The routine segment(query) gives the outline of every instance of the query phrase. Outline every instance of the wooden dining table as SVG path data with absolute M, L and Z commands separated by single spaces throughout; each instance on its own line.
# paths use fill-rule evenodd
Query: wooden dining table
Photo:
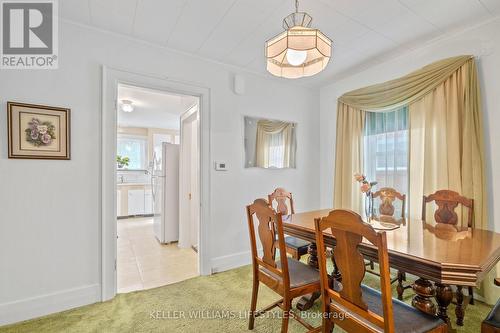
M 500 234 L 491 231 L 471 228 L 459 229 L 454 232 L 417 219 L 396 219 L 387 217 L 370 219 L 367 222 L 372 224 L 376 230 L 385 230 L 387 238 L 390 266 L 392 268 L 419 277 L 412 285 L 415 294 L 412 300 L 412 305 L 420 310 L 440 317 L 451 326 L 447 311 L 454 298 L 456 305 L 455 311 L 457 319 L 457 325 L 463 325 L 468 298 L 462 292 L 462 288 L 470 286 L 478 287 L 485 276 L 496 264 L 500 259 Z M 283 226 L 285 234 L 303 239 L 310 242 L 308 264 L 317 268 L 318 262 L 316 244 L 314 219 L 327 216 L 331 209 L 299 213 L 283 216 Z M 367 260 L 377 262 L 378 258 L 376 248 L 367 242 L 363 242 L 358 249 Z M 320 294 L 312 294 L 300 300 L 298 304 L 298 309 L 305 310 L 311 307 Z M 325 245 L 334 249 L 336 242 L 331 233 L 325 233 Z M 341 273 L 335 268 L 333 278 L 341 279 Z M 450 286 L 457 286 L 455 293 Z

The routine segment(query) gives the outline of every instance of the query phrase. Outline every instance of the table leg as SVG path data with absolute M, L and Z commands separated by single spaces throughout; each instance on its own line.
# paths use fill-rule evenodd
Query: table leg
M 459 326 L 463 326 L 463 322 L 465 314 L 465 310 L 463 305 L 464 297 L 462 290 L 462 286 L 457 286 L 456 297 L 456 302 L 457 302 L 455 310 L 456 318 L 457 318 L 456 323 Z
M 397 280 L 398 282 L 397 287 L 397 291 L 398 297 L 397 295 L 398 300 L 403 300 L 403 294 L 405 289 L 403 283 L 404 279 L 405 281 L 404 274 L 404 273 L 398 270 L 397 275 Z
M 428 280 L 422 278 L 418 278 L 414 283 L 412 287 L 416 295 L 412 298 L 412 305 L 421 311 L 432 315 L 436 315 L 436 310 L 435 305 L 432 299 L 435 295 L 435 290 L 433 284 Z
M 316 243 L 310 243 L 309 247 L 308 248 L 308 252 L 309 256 L 308 261 L 308 265 L 314 268 L 318 269 L 319 267 L 317 253 L 317 248 Z
M 300 298 L 296 305 L 296 308 L 301 311 L 305 311 L 311 308 L 316 300 L 322 295 L 318 292 L 314 292 L 314 293 L 306 295 Z M 308 261 L 308 265 L 316 269 L 319 269 L 317 253 L 317 247 L 315 243 L 311 243 L 309 246 L 308 251 L 309 256 Z
M 436 283 L 436 300 L 438 304 L 438 310 L 437 315 L 451 327 L 450 319 L 447 314 L 447 308 L 453 299 L 453 293 L 451 287 L 447 285 Z
M 332 261 L 334 270 L 333 270 L 332 274 L 332 278 L 337 281 L 340 282 L 342 281 L 342 277 L 340 272 L 338 268 L 335 260 L 335 256 L 333 254 L 332 257 Z

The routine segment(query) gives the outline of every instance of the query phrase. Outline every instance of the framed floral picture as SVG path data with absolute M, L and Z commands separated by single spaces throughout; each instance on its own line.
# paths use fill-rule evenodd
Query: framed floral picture
M 64 108 L 36 105 L 12 102 L 7 102 L 8 124 L 8 158 L 35 159 L 47 159 L 70 160 L 70 109 Z

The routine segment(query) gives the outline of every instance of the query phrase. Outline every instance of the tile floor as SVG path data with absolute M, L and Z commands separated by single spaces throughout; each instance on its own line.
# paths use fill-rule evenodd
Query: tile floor
M 118 293 L 123 293 L 133 291 L 153 288 L 177 282 L 198 276 L 198 258 L 196 252 L 191 249 L 182 249 L 178 248 L 176 243 L 167 245 L 160 244 L 155 237 L 153 231 L 153 218 L 131 218 L 118 220 L 117 261 L 117 273 Z

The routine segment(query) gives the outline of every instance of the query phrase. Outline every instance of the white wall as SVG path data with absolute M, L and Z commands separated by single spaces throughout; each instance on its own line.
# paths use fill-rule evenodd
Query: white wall
M 177 53 L 120 36 L 67 23 L 60 23 L 60 69 L 51 71 L 0 71 L 0 104 L 5 111 L 6 101 L 15 101 L 68 107 L 72 109 L 72 160 L 65 161 L 8 160 L 7 156 L 6 111 L 0 113 L 0 324 L 14 321 L 100 300 L 100 241 L 100 123 L 101 65 L 147 74 L 153 74 L 194 83 L 211 89 L 211 160 L 225 160 L 229 166 L 228 172 L 211 172 L 211 254 L 214 268 L 219 270 L 249 262 L 249 245 L 244 207 L 258 197 L 262 197 L 279 185 L 291 190 L 296 198 L 297 210 L 316 209 L 319 205 L 319 145 L 319 93 L 278 80 L 241 72 L 246 80 L 246 93 L 241 96 L 233 95 L 231 82 L 234 69 Z M 294 170 L 275 171 L 243 168 L 243 114 L 298 122 L 298 167 Z
M 325 208 L 331 207 L 333 203 L 333 177 L 337 98 L 345 92 L 368 85 L 382 82 L 399 77 L 434 61 L 447 57 L 465 54 L 480 55 L 478 62 L 479 77 L 482 91 L 484 116 L 486 159 L 490 216 L 490 228 L 500 231 L 500 195 L 497 190 L 494 194 L 493 188 L 500 189 L 500 123 L 500 17 L 456 34 L 442 38 L 422 47 L 392 59 L 359 73 L 337 81 L 321 89 L 320 96 L 320 143 L 320 162 L 321 174 L 320 188 L 321 206 Z

